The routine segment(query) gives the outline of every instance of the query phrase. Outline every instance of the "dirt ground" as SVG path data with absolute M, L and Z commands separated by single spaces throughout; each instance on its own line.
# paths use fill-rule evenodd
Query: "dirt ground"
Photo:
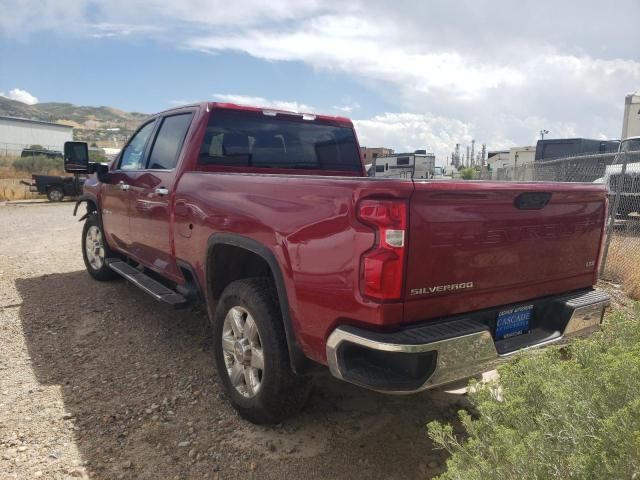
M 254 426 L 239 418 L 225 400 L 215 372 L 205 318 L 192 312 L 169 310 L 125 282 L 97 283 L 84 270 L 80 249 L 81 223 L 72 217 L 73 203 L 56 204 L 0 205 L 0 479 L 65 478 L 129 479 L 316 478 L 429 478 L 441 471 L 446 454 L 432 449 L 425 424 L 432 419 L 452 420 L 466 397 L 438 390 L 408 397 L 383 396 L 336 381 L 328 375 L 317 378 L 308 405 L 299 416 L 275 427 Z

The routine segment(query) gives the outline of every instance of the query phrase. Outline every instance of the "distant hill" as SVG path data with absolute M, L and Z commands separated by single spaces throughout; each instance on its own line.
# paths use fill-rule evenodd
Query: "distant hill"
M 85 106 L 78 106 L 68 103 L 61 103 L 53 102 L 30 105 L 0 96 L 0 116 L 9 116 L 46 121 L 69 125 L 74 127 L 74 139 L 96 144 L 101 147 L 120 147 L 124 142 L 147 116 L 146 114 L 134 112 L 127 112 L 104 106 L 97 107 Z

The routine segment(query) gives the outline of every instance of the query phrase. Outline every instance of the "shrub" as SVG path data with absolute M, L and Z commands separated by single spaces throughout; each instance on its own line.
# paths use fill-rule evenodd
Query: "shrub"
M 15 170 L 24 172 L 30 174 L 36 173 L 37 174 L 53 174 L 63 172 L 63 160 L 60 158 L 49 158 L 45 156 L 36 156 L 34 157 L 26 157 L 17 159 L 13 163 L 13 167 Z
M 105 155 L 97 151 L 93 150 L 89 150 L 89 161 L 92 162 L 101 163 L 106 162 L 108 161 Z
M 466 168 L 462 168 L 459 172 L 462 179 L 469 180 L 473 180 L 475 175 L 475 171 L 473 168 L 467 167 Z
M 526 353 L 499 369 L 500 379 L 484 384 L 475 383 L 470 390 L 470 400 L 476 411 L 474 416 L 464 410 L 458 413 L 469 437 L 463 441 L 455 437 L 452 426 L 432 421 L 428 426 L 429 435 L 436 445 L 449 451 L 452 455 L 447 464 L 448 470 L 438 478 L 445 480 L 462 479 L 466 480 L 497 479 L 640 479 L 640 323 L 638 319 L 640 304 L 635 304 L 635 314 L 626 315 L 620 312 L 610 315 L 602 331 L 585 340 L 579 340 L 568 346 Z

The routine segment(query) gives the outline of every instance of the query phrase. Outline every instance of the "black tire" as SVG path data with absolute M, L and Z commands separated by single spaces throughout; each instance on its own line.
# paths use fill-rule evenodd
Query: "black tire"
M 95 212 L 89 215 L 86 220 L 83 228 L 82 237 L 82 250 L 85 266 L 89 274 L 95 279 L 99 281 L 109 281 L 118 278 L 118 275 L 108 267 L 104 259 L 112 257 L 109 247 L 104 238 L 101 225 L 98 216 Z M 94 262 L 88 257 L 87 244 L 91 241 L 88 237 L 90 233 L 99 232 L 102 246 L 102 262 Z
M 47 194 L 47 198 L 52 202 L 61 202 L 64 198 L 64 192 L 62 188 L 60 187 L 52 187 L 48 189 Z
M 296 375 L 291 369 L 283 323 L 279 309 L 273 299 L 277 297 L 272 282 L 264 278 L 251 278 L 233 282 L 225 288 L 218 303 L 212 324 L 215 360 L 218 374 L 230 402 L 242 418 L 256 424 L 274 424 L 296 414 L 303 406 L 308 393 L 307 383 L 304 378 Z M 225 317 L 235 307 L 241 307 L 253 318 L 259 334 L 260 346 L 263 356 L 264 367 L 261 373 L 259 390 L 252 396 L 248 397 L 242 394 L 232 383 L 225 361 L 225 352 L 222 345 L 225 328 Z M 232 361 L 233 356 L 227 353 L 227 360 Z

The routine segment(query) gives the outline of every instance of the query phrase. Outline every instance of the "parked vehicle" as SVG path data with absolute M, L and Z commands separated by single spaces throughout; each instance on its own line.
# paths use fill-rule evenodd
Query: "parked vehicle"
M 30 192 L 38 193 L 46 195 L 49 200 L 53 202 L 61 202 L 66 196 L 73 197 L 81 196 L 83 183 L 87 177 L 83 175 L 67 176 L 58 176 L 40 175 L 32 174 L 31 183 L 22 182 L 30 187 Z
M 426 179 L 433 179 L 436 172 L 435 157 L 434 153 L 428 153 L 424 150 L 417 150 L 412 153 L 403 153 L 381 156 L 376 158 L 372 176 L 384 178 Z
M 231 403 L 244 418 L 257 423 L 279 422 L 302 406 L 308 387 L 308 378 L 318 364 L 328 366 L 334 377 L 381 392 L 412 393 L 456 381 L 482 372 L 491 362 L 526 348 L 593 331 L 600 325 L 609 297 L 595 288 L 606 204 L 605 187 L 593 184 L 441 181 L 367 178 L 353 127 L 347 118 L 293 113 L 215 103 L 201 103 L 159 113 L 142 125 L 110 166 L 89 164 L 86 144 L 71 141 L 64 146 L 67 171 L 97 174 L 86 182 L 79 203 L 85 204 L 82 252 L 88 273 L 100 282 L 122 276 L 166 305 L 175 306 L 202 301 L 212 324 L 214 354 L 220 380 Z
M 620 141 L 616 140 L 601 140 L 581 138 L 566 138 L 562 139 L 548 139 L 538 140 L 536 146 L 535 161 L 546 160 L 550 160 L 559 158 L 588 155 L 589 154 L 599 154 L 614 153 L 619 149 Z
M 21 158 L 37 157 L 41 156 L 53 159 L 63 159 L 63 153 L 59 151 L 45 149 L 35 148 L 24 148 L 21 153 Z
M 610 205 L 614 207 L 616 193 L 620 191 L 620 197 L 617 207 L 617 215 L 622 218 L 627 218 L 630 214 L 640 212 L 640 137 L 632 137 L 621 141 L 615 163 L 606 167 L 604 176 L 594 181 L 594 183 L 601 183 L 605 184 L 608 192 Z M 626 159 L 626 165 L 623 176 L 623 164 Z

